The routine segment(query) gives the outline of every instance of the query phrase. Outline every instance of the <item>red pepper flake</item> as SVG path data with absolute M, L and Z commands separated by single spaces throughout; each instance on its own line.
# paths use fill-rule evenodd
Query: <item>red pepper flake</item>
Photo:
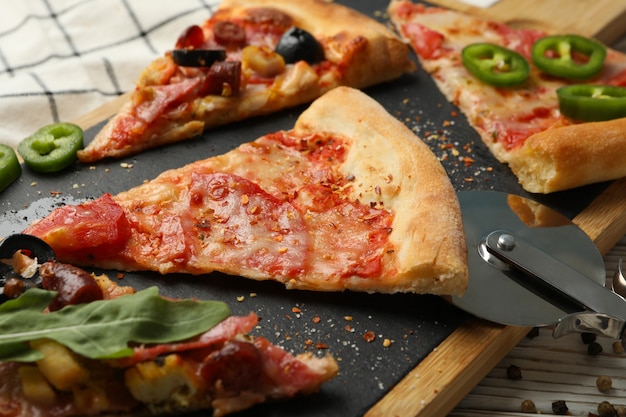
M 312 322 L 316 324 L 320 322 L 321 320 L 319 316 L 316 316 L 312 318 Z
M 51 196 L 58 196 L 62 194 L 62 192 L 61 191 L 57 191 L 51 190 L 50 193 Z
M 123 279 L 125 275 L 123 274 L 125 273 L 118 272 L 116 276 L 118 280 L 119 279 Z
M 310 339 L 308 339 L 304 341 L 304 344 L 308 346 L 312 346 L 314 342 Z
M 351 332 L 352 329 L 350 325 L 348 323 L 345 327 L 345 330 L 349 332 Z
M 451 111 L 451 116 L 455 117 L 458 116 L 458 112 L 456 111 Z
M 292 310 L 292 312 L 297 314 L 300 313 L 301 313 L 301 309 L 297 307 L 293 307 Z
M 363 339 L 367 342 L 369 343 L 375 340 L 376 336 L 374 332 L 372 331 L 368 331 L 363 335 Z
M 329 346 L 325 343 L 319 342 L 317 343 L 316 343 L 315 347 L 318 349 L 328 349 Z
M 473 158 L 465 156 L 464 158 L 463 156 L 463 161 L 466 167 L 468 167 L 473 163 L 476 161 Z

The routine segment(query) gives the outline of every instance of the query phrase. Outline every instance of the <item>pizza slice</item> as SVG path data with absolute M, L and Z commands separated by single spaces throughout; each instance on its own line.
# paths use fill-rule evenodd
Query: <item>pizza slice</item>
M 394 33 L 381 24 L 351 9 L 335 3 L 318 0 L 224 0 L 214 14 L 202 24 L 187 28 L 173 45 L 173 49 L 151 63 L 142 73 L 128 100 L 78 156 L 81 162 L 92 162 L 108 157 L 122 157 L 150 148 L 191 138 L 210 128 L 310 102 L 332 88 L 343 85 L 361 88 L 391 80 L 416 69 L 409 57 L 409 49 Z
M 626 166 L 615 155 L 623 155 L 626 151 L 626 55 L 606 47 L 590 39 L 572 35 L 550 35 L 542 31 L 514 28 L 505 24 L 438 7 L 429 7 L 404 0 L 392 0 L 388 9 L 391 19 L 402 36 L 414 49 L 425 71 L 429 73 L 445 97 L 462 111 L 495 157 L 510 167 L 524 189 L 534 193 L 548 193 L 626 176 Z M 560 105 L 559 94 L 565 103 Z
M 133 288 L 119 285 L 104 275 L 94 276 L 75 266 L 50 260 L 41 264 L 22 253 L 23 248 L 4 262 L 19 266 L 35 263 L 36 275 L 13 277 L 4 285 L 4 298 L 9 292 L 14 297 L 0 304 L 0 375 L 0 415 L 7 417 L 145 416 L 174 415 L 200 410 L 212 410 L 211 415 L 217 417 L 237 412 L 261 403 L 278 401 L 316 392 L 323 383 L 333 378 L 338 372 L 337 362 L 329 353 L 321 357 L 311 352 L 293 355 L 262 336 L 253 337 L 249 333 L 257 326 L 258 316 L 253 312 L 246 316 L 232 316 L 227 305 L 217 301 L 173 300 L 161 297 L 155 287 L 136 292 Z M 20 293 L 17 287 L 33 286 L 38 277 L 40 285 Z
M 269 134 L 226 153 L 165 172 L 148 182 L 114 196 L 108 194 L 76 206 L 61 206 L 45 218 L 27 228 L 24 232 L 40 237 L 53 247 L 61 261 L 74 264 L 129 271 L 151 270 L 163 273 L 205 274 L 216 271 L 257 280 L 276 280 L 288 288 L 321 291 L 411 292 L 441 294 L 463 294 L 467 284 L 467 252 L 459 204 L 447 174 L 431 150 L 404 125 L 366 94 L 348 87 L 338 87 L 316 100 L 298 119 L 293 129 Z

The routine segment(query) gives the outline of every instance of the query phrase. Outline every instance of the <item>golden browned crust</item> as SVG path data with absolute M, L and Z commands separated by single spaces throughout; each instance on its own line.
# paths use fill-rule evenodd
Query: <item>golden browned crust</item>
M 626 153 L 626 118 L 600 122 L 582 123 L 543 131 L 528 138 L 522 147 L 511 154 L 508 159 L 509 165 L 525 189 L 535 193 L 547 193 L 619 178 L 626 176 L 626 165 L 623 158 Z
M 387 277 L 383 280 L 366 279 L 355 277 L 341 281 L 347 288 L 380 292 L 410 292 L 458 295 L 464 293 L 467 283 L 467 256 L 466 243 L 458 199 L 447 174 L 431 150 L 402 123 L 389 114 L 381 105 L 363 93 L 349 88 L 339 87 L 314 102 L 298 119 L 294 130 L 298 132 L 315 132 L 324 131 L 353 139 L 353 143 L 346 160 L 340 169 L 346 175 L 352 175 L 355 179 L 351 197 L 365 201 L 380 201 L 385 208 L 392 210 L 394 217 L 390 239 L 395 249 L 384 258 Z M 293 283 L 294 287 L 311 285 L 311 282 Z
M 278 77 L 272 86 L 265 88 L 245 89 L 236 97 L 209 96 L 196 99 L 192 105 L 192 110 L 176 117 L 170 117 L 148 128 L 139 140 L 128 146 L 116 146 L 111 134 L 117 122 L 133 112 L 128 104 L 120 110 L 85 149 L 78 152 L 78 159 L 84 163 L 93 162 L 106 157 L 123 157 L 151 148 L 191 138 L 205 130 L 251 117 L 270 113 L 309 102 L 335 87 L 341 85 L 362 88 L 394 79 L 415 69 L 415 65 L 409 58 L 409 49 L 396 35 L 382 24 L 348 7 L 319 0 L 224 0 L 219 9 L 230 9 L 236 14 L 238 10 L 257 7 L 270 7 L 278 9 L 292 16 L 296 25 L 310 32 L 323 43 L 327 60 L 339 65 L 346 71 L 338 78 L 326 75 L 320 78 L 314 68 L 302 61 L 288 66 L 286 72 Z M 158 68 L 158 60 L 150 64 Z

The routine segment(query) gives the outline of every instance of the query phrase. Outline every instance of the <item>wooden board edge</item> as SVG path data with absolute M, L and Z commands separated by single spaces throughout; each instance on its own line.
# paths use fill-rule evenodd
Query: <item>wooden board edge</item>
M 116 113 L 124 103 L 130 99 L 130 93 L 126 93 L 121 95 L 97 108 L 71 121 L 85 130 L 86 130 L 104 121 Z
M 602 0 L 604 4 L 599 3 L 590 7 L 590 3 L 583 1 L 568 2 L 568 10 L 562 15 L 560 20 L 548 19 L 545 10 L 541 14 L 533 13 L 537 8 L 536 2 L 519 2 L 511 0 L 501 0 L 488 7 L 481 7 L 472 5 L 460 0 L 426 0 L 430 3 L 439 6 L 460 11 L 465 13 L 506 23 L 514 27 L 543 30 L 549 32 L 558 32 L 567 33 L 574 32 L 584 36 L 593 37 L 607 45 L 611 45 L 619 40 L 626 32 L 623 20 L 626 15 L 626 10 L 617 2 L 612 3 L 608 0 Z M 556 3 L 542 1 L 542 9 L 558 10 L 560 6 Z M 582 20 L 578 17 L 586 14 L 586 19 Z
M 504 326 L 472 318 L 458 328 L 410 372 L 386 395 L 366 413 L 365 417 L 405 416 L 428 417 L 446 416 L 514 346 L 515 347 L 531 328 Z
M 602 255 L 609 252 L 614 245 L 626 234 L 626 178 L 622 178 L 614 181 L 586 208 L 573 219 L 573 222 L 581 228 L 594 242 Z

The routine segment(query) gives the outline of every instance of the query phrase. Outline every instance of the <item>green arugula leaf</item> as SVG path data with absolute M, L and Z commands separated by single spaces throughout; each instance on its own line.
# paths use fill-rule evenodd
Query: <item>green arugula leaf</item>
M 55 296 L 55 292 L 35 288 L 27 291 L 20 297 L 0 305 L 0 361 L 19 361 L 28 362 L 40 359 L 42 354 L 30 348 L 27 342 L 44 338 L 52 339 L 85 357 L 96 359 L 107 359 L 118 358 L 132 355 L 133 351 L 128 342 L 143 343 L 170 343 L 184 340 L 200 334 L 210 329 L 230 315 L 229 307 L 224 302 L 185 300 L 170 301 L 159 296 L 158 288 L 152 287 L 133 294 L 122 296 L 116 299 L 67 306 L 59 310 L 47 313 L 43 312 Z

